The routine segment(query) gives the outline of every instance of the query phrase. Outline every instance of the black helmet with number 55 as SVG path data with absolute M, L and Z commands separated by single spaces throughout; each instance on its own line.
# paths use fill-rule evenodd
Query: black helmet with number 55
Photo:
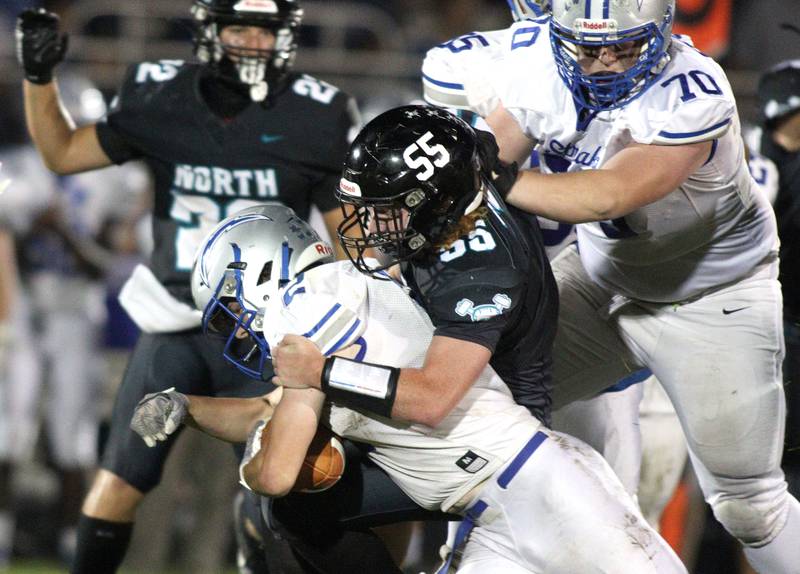
M 475 131 L 464 121 L 443 109 L 430 106 L 415 105 L 391 109 L 378 116 L 366 125 L 353 142 L 347 155 L 337 194 L 345 217 L 338 230 L 339 239 L 356 267 L 362 272 L 383 276 L 378 272 L 436 247 L 460 221 L 462 217 L 480 205 L 483 197 L 478 141 Z M 369 248 L 380 261 L 367 258 Z

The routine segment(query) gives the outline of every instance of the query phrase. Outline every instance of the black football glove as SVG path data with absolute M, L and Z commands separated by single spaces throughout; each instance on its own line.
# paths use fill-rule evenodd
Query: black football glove
M 479 130 L 475 130 L 478 137 L 478 152 L 481 164 L 481 170 L 483 174 L 493 185 L 500 196 L 505 198 L 516 181 L 519 169 L 517 162 L 505 163 L 499 159 L 499 149 L 493 134 L 487 131 Z
M 27 10 L 19 14 L 15 30 L 17 58 L 24 71 L 26 79 L 35 84 L 46 84 L 52 81 L 54 67 L 63 60 L 67 49 L 68 38 L 66 34 L 59 34 L 59 16 L 40 8 Z

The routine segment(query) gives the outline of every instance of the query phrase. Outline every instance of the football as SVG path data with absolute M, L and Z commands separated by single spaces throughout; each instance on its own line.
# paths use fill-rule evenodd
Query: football
M 339 438 L 328 429 L 323 426 L 319 426 L 306 455 L 292 491 L 308 493 L 321 492 L 330 488 L 338 482 L 345 470 L 345 457 L 344 448 Z

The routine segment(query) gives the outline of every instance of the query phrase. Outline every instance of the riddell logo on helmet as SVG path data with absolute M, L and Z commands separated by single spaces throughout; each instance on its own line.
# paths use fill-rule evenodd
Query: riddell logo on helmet
M 318 242 L 314 246 L 317 252 L 322 255 L 333 255 L 333 251 L 331 247 L 324 243 Z
M 341 178 L 339 186 L 340 190 L 344 193 L 352 196 L 361 197 L 362 195 L 359 185 L 344 178 Z
M 274 0 L 242 0 L 233 6 L 234 11 L 253 12 L 269 13 L 272 14 L 278 12 L 278 7 Z
M 588 19 L 576 19 L 574 22 L 574 31 L 577 33 L 587 32 L 594 33 L 615 33 L 618 29 L 616 20 L 610 19 L 600 19 L 596 20 Z

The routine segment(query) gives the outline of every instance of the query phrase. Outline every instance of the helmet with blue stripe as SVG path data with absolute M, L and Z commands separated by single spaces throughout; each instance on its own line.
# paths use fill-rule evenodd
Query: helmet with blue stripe
M 260 378 L 266 360 L 270 358 L 269 347 L 263 335 L 264 315 L 266 302 L 303 271 L 315 265 L 333 261 L 333 251 L 308 224 L 299 218 L 290 208 L 275 204 L 265 204 L 245 209 L 223 220 L 207 235 L 197 253 L 193 267 L 191 280 L 192 294 L 197 308 L 203 311 L 203 330 L 222 336 L 225 340 L 224 357 L 242 372 L 253 378 Z
M 637 98 L 657 80 L 669 60 L 669 50 L 676 0 L 553 0 L 550 34 L 555 60 L 560 76 L 572 93 L 577 103 L 591 110 L 600 111 L 618 108 Z M 623 56 L 632 63 L 623 70 L 588 72 L 580 65 L 584 62 L 610 52 L 621 60 Z
M 514 21 L 519 21 L 525 19 L 537 18 L 549 13 L 551 9 L 551 4 L 550 0 L 506 0 L 511 11 Z

